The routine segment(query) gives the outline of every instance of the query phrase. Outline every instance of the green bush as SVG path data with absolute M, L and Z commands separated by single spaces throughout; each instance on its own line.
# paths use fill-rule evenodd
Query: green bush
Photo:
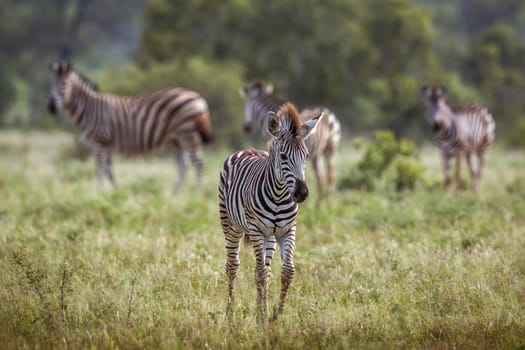
M 385 187 L 394 187 L 396 191 L 408 190 L 413 190 L 421 178 L 423 167 L 418 158 L 417 150 L 415 145 L 412 141 L 405 139 L 397 141 L 392 131 L 384 130 L 380 130 L 375 132 L 373 141 L 366 141 L 362 139 L 357 139 L 354 144 L 357 150 L 363 149 L 363 156 L 355 168 L 351 168 L 346 177 L 343 177 L 339 184 L 339 189 L 358 189 L 373 190 L 378 188 L 381 184 Z

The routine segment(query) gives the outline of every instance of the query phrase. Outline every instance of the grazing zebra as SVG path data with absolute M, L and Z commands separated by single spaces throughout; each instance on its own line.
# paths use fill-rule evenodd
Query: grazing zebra
M 495 123 L 492 116 L 485 108 L 475 105 L 470 105 L 459 111 L 453 111 L 446 101 L 446 87 L 431 85 L 424 85 L 421 90 L 426 102 L 429 120 L 439 147 L 442 153 L 445 179 L 444 183 L 445 191 L 449 190 L 451 182 L 450 169 L 451 158 L 456 157 L 456 170 L 455 174 L 457 187 L 461 189 L 460 165 L 462 156 L 466 157 L 472 180 L 472 190 L 475 194 L 479 193 L 479 184 L 484 163 L 485 154 L 495 137 Z M 478 156 L 478 163 L 475 167 L 473 163 L 473 154 Z
M 323 113 L 325 116 L 317 131 L 314 136 L 310 137 L 306 143 L 309 151 L 318 189 L 317 204 L 321 202 L 324 197 L 323 180 L 323 171 L 321 165 L 321 159 L 324 155 L 327 169 L 327 189 L 328 195 L 333 195 L 335 191 L 334 174 L 334 163 L 336 154 L 341 138 L 341 125 L 335 114 L 326 107 L 317 106 L 304 109 L 301 111 L 300 116 L 303 122 L 311 119 Z M 245 99 L 245 109 L 244 130 L 251 133 L 253 129 L 261 133 L 264 139 L 268 139 L 272 137 L 265 131 L 265 122 L 269 111 L 277 111 L 283 103 L 281 99 L 273 94 L 273 85 L 263 83 L 259 80 L 255 80 L 241 88 L 240 93 Z M 266 146 L 271 146 L 271 138 Z
M 317 205 L 321 202 L 324 197 L 323 182 L 323 170 L 321 164 L 321 158 L 324 156 L 327 172 L 327 194 L 332 197 L 335 191 L 334 174 L 334 165 L 336 153 L 341 139 L 341 125 L 334 113 L 325 107 L 311 107 L 301 111 L 300 115 L 303 123 L 323 113 L 324 117 L 318 126 L 316 133 L 305 141 L 309 151 L 309 155 L 313 168 L 316 179 L 318 191 L 317 196 Z
M 267 314 L 267 288 L 271 262 L 277 243 L 280 247 L 282 268 L 281 273 L 281 289 L 279 301 L 274 310 L 272 320 L 282 312 L 287 291 L 295 272 L 293 257 L 295 246 L 296 220 L 299 203 L 305 200 L 308 194 L 308 190 L 305 180 L 304 165 L 309 152 L 304 141 L 314 133 L 322 115 L 302 124 L 298 113 L 292 103 L 286 103 L 275 113 L 269 111 L 266 130 L 274 137 L 269 153 L 253 149 L 236 152 L 226 159 L 220 175 L 219 194 L 219 210 L 227 254 L 226 271 L 229 281 L 229 295 L 227 313 L 231 318 L 234 301 L 234 283 L 240 263 L 239 257 L 240 241 L 245 234 L 252 244 L 256 259 L 255 278 L 258 305 L 260 309 L 260 319 L 265 321 Z
M 249 133 L 253 131 L 259 132 L 264 140 L 268 140 L 269 136 L 265 129 L 267 116 L 269 112 L 277 112 L 285 101 L 273 94 L 273 84 L 265 84 L 259 80 L 255 80 L 242 87 L 240 91 L 241 96 L 245 99 L 245 104 L 244 123 L 243 127 L 245 131 Z
M 81 141 L 91 149 L 96 159 L 99 188 L 103 189 L 103 178 L 104 174 L 115 188 L 116 182 L 112 173 L 111 153 L 115 151 L 127 155 L 143 154 L 160 146 L 168 140 L 176 148 L 179 176 L 175 189 L 179 189 L 184 182 L 186 173 L 186 158 L 188 153 L 196 169 L 197 180 L 200 184 L 202 177 L 202 160 L 201 143 L 211 142 L 213 136 L 207 103 L 198 93 L 181 88 L 168 89 L 136 97 L 124 97 L 99 93 L 94 84 L 72 69 L 71 64 L 66 61 L 52 63 L 50 67 L 54 74 L 49 105 L 49 111 L 55 115 L 57 108 L 63 108 L 68 112 L 81 132 Z

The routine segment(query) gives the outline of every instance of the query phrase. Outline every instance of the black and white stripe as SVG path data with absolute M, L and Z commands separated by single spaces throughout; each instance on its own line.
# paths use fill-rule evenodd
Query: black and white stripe
M 341 138 L 341 125 L 335 114 L 326 107 L 318 106 L 303 109 L 300 114 L 303 123 L 321 114 L 325 116 L 319 126 L 317 131 L 314 136 L 310 137 L 306 143 L 309 150 L 310 157 L 316 179 L 318 191 L 317 202 L 319 204 L 325 196 L 325 192 L 332 196 L 335 191 L 334 170 L 335 159 Z M 266 117 L 270 111 L 276 112 L 284 102 L 281 98 L 273 94 L 273 84 L 266 84 L 259 80 L 255 80 L 241 88 L 240 93 L 245 99 L 245 116 L 243 128 L 246 132 L 250 132 L 254 131 L 258 133 L 266 140 L 272 137 L 266 131 L 265 127 Z M 327 171 L 326 186 L 325 190 L 323 182 L 324 173 L 321 163 L 324 156 Z M 270 139 L 268 146 L 272 143 Z
M 460 169 L 461 157 L 465 155 L 469 168 L 472 181 L 472 189 L 473 193 L 479 193 L 479 185 L 486 152 L 495 139 L 495 123 L 491 114 L 484 108 L 477 105 L 470 105 L 459 111 L 453 111 L 446 101 L 446 88 L 441 86 L 425 85 L 421 89 L 426 102 L 429 121 L 433 129 L 436 140 L 442 153 L 445 178 L 445 191 L 450 188 L 451 181 L 450 170 L 452 157 L 456 157 L 456 180 L 458 187 L 461 187 Z M 473 161 L 473 154 L 478 157 L 477 167 Z
M 81 140 L 92 150 L 96 157 L 99 188 L 103 187 L 103 175 L 107 176 L 111 183 L 116 187 L 111 164 L 111 153 L 115 151 L 127 155 L 143 154 L 158 147 L 168 140 L 176 147 L 179 172 L 179 178 L 176 186 L 177 190 L 184 183 L 186 171 L 185 158 L 189 155 L 196 169 L 197 181 L 201 183 L 202 173 L 202 157 L 201 144 L 213 140 L 212 130 L 207 103 L 198 93 L 182 88 L 167 89 L 136 97 L 125 97 L 99 93 L 92 83 L 71 68 L 70 62 L 55 62 L 50 67 L 56 77 L 51 87 L 50 111 L 54 112 L 61 107 L 67 111 L 81 132 Z
M 219 194 L 219 212 L 224 235 L 227 255 L 226 272 L 229 282 L 229 295 L 227 312 L 231 317 L 234 300 L 234 283 L 240 263 L 239 258 L 240 241 L 245 234 L 250 240 L 254 250 L 256 261 L 255 279 L 260 310 L 260 316 L 265 320 L 267 313 L 267 287 L 271 261 L 277 244 L 279 244 L 282 258 L 281 281 L 281 290 L 279 302 L 274 311 L 274 318 L 282 311 L 288 287 L 295 273 L 293 257 L 295 246 L 296 220 L 299 203 L 305 200 L 308 194 L 308 189 L 305 181 L 304 166 L 309 153 L 304 140 L 314 133 L 322 115 L 303 124 L 294 106 L 286 102 L 276 113 L 270 112 L 267 121 L 267 130 L 274 138 L 268 153 L 253 149 L 237 152 L 226 159 L 220 175 Z

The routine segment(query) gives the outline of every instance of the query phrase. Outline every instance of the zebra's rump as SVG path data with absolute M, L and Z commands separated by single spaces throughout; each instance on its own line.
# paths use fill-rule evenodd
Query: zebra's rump
M 324 116 L 317 128 L 317 132 L 305 141 L 309 149 L 310 155 L 322 153 L 328 147 L 335 150 L 339 145 L 341 137 L 341 125 L 335 114 L 329 108 L 318 106 L 303 109 L 300 114 L 302 121 L 305 122 L 319 116 L 322 112 Z
M 115 120 L 115 127 L 120 138 L 117 146 L 122 153 L 129 154 L 136 154 L 143 153 L 158 147 L 168 139 L 172 141 L 197 133 L 204 142 L 210 141 L 213 136 L 207 103 L 197 92 L 180 88 L 175 88 L 154 92 L 145 96 L 123 98 L 120 104 L 122 117 Z

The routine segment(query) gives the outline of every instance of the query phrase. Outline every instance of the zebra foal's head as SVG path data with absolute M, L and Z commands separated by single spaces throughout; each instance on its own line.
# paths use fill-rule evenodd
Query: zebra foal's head
M 243 128 L 245 132 L 250 133 L 254 127 L 255 119 L 252 108 L 251 103 L 253 99 L 259 98 L 264 95 L 269 95 L 273 94 L 273 84 L 265 84 L 259 80 L 254 80 L 240 88 L 239 92 L 241 96 L 245 99 L 245 108 Z
M 59 62 L 54 62 L 49 65 L 50 70 L 54 73 L 54 78 L 51 84 L 50 91 L 50 96 L 48 106 L 48 110 L 52 115 L 56 115 L 59 109 L 63 108 L 65 97 L 65 81 L 67 77 L 71 70 L 71 65 L 69 61 L 57 61 Z
M 66 97 L 66 88 L 67 82 L 72 80 L 71 77 L 75 78 L 78 85 L 87 90 L 98 92 L 98 88 L 97 84 L 93 82 L 83 75 L 74 71 L 71 63 L 65 59 L 61 61 L 54 62 L 49 65 L 50 70 L 53 72 L 53 80 L 50 89 L 50 96 L 48 105 L 48 109 L 51 114 L 56 115 L 59 109 L 64 108 Z
M 270 156 L 273 162 L 276 179 L 285 183 L 293 200 L 298 203 L 303 202 L 307 197 L 309 192 L 305 179 L 304 169 L 306 160 L 308 156 L 308 149 L 304 141 L 315 132 L 318 124 L 324 115 L 322 114 L 302 124 L 299 114 L 293 104 L 287 102 L 279 109 L 277 113 L 269 112 L 267 120 L 267 132 L 274 137 L 270 149 Z
M 443 113 L 439 113 L 443 106 L 447 105 L 447 90 L 445 86 L 429 85 L 423 85 L 421 88 L 421 93 L 424 99 L 427 106 L 428 111 L 427 116 L 429 122 L 435 131 L 438 131 L 439 129 L 445 122 Z

